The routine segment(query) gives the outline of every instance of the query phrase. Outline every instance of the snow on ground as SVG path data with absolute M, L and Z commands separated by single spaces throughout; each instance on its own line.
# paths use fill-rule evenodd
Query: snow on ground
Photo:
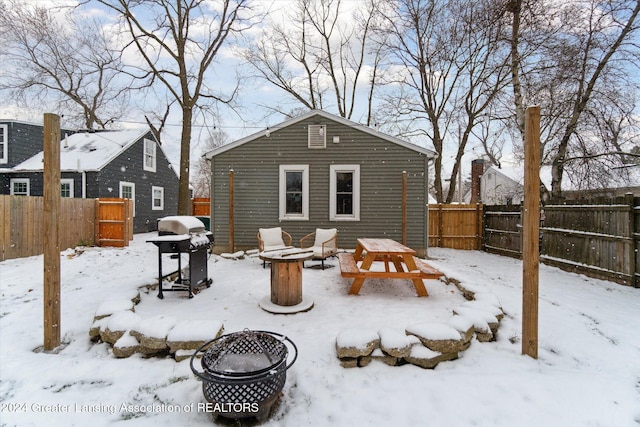
M 521 261 L 474 251 L 430 249 L 431 264 L 467 286 L 486 287 L 501 303 L 506 314 L 494 343 L 473 342 L 458 360 L 440 363 L 433 371 L 410 365 L 392 367 L 375 361 L 363 368 L 343 368 L 336 357 L 335 340 L 342 331 L 353 329 L 402 329 L 422 322 L 447 322 L 452 309 L 465 302 L 459 290 L 440 281 L 425 281 L 430 297 L 418 298 L 409 280 L 367 280 L 359 296 L 348 296 L 349 281 L 340 277 L 339 268 L 303 270 L 303 294 L 316 302 L 311 311 L 292 315 L 273 315 L 259 308 L 258 301 L 269 293 L 269 271 L 258 258 L 228 259 L 212 255 L 208 267 L 214 284 L 189 300 L 183 292 L 166 292 L 164 301 L 146 293 L 134 310 L 143 319 L 162 315 L 184 320 L 223 322 L 226 334 L 246 328 L 272 331 L 287 335 L 298 346 L 299 358 L 288 372 L 283 397 L 265 426 L 538 426 L 640 426 L 640 290 L 540 266 L 539 360 L 521 355 Z M 177 363 L 171 358 L 115 358 L 109 345 L 91 343 L 87 334 L 99 307 L 156 280 L 157 248 L 144 241 L 155 233 L 137 236 L 128 248 L 88 248 L 76 257 L 71 250 L 62 253 L 62 336 L 66 346 L 57 355 L 33 351 L 43 344 L 43 256 L 0 262 L 0 425 L 5 426 L 197 426 L 212 426 L 212 416 L 197 405 L 204 400 L 200 383 L 191 371 L 188 360 Z

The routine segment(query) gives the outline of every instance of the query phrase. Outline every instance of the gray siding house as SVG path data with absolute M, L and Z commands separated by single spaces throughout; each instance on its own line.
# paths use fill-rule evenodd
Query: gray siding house
M 106 131 L 74 131 L 61 130 L 60 166 L 61 170 L 61 196 L 80 198 L 129 198 L 134 200 L 134 232 L 144 232 L 157 230 L 157 219 L 169 215 L 175 215 L 177 210 L 178 184 L 179 178 L 160 146 L 148 129 L 138 130 Z M 0 142 L 0 149 L 5 150 L 5 162 L 0 164 L 0 194 L 43 196 L 43 126 L 34 124 L 15 123 L 0 120 Z
M 389 238 L 402 241 L 403 172 L 406 172 L 407 244 L 421 256 L 426 254 L 428 239 L 428 191 L 429 163 L 436 155 L 433 151 L 378 132 L 370 128 L 325 112 L 315 110 L 252 135 L 215 149 L 205 155 L 210 160 L 212 173 L 211 184 L 211 228 L 216 237 L 215 252 L 256 248 L 258 228 L 279 226 L 292 235 L 294 242 L 318 228 L 337 228 L 339 248 L 355 248 L 357 237 Z M 233 170 L 233 212 L 234 234 L 230 235 L 230 213 L 229 204 L 231 173 Z M 235 248 L 229 247 L 232 238 Z

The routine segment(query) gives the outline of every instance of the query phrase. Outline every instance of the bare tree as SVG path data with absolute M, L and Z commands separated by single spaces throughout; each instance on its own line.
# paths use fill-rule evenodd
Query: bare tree
M 608 161 L 622 158 L 620 147 L 615 148 L 614 141 L 603 139 L 603 122 L 621 131 L 620 123 L 634 121 L 631 113 L 635 107 L 635 102 L 629 102 L 621 93 L 638 91 L 638 81 L 633 78 L 638 73 L 639 51 L 636 38 L 638 33 L 637 17 L 640 10 L 640 0 L 590 0 L 566 2 L 527 2 L 523 0 L 511 0 L 507 10 L 513 14 L 511 43 L 513 82 L 519 124 L 527 100 L 541 103 L 543 110 L 543 161 L 552 165 L 551 195 L 555 198 L 561 197 L 563 175 L 569 166 L 575 175 L 574 181 L 587 182 L 584 177 L 612 168 L 594 164 L 593 160 L 611 156 Z M 520 37 L 526 31 L 531 35 L 533 27 L 520 28 L 521 19 L 526 16 L 531 24 L 533 15 L 545 16 L 546 28 L 535 28 L 537 35 L 544 31 L 548 36 L 544 43 L 534 43 L 529 39 Z M 532 13 L 531 5 L 541 6 L 545 8 L 544 14 Z M 522 49 L 533 52 L 527 59 L 520 53 Z
M 378 0 L 368 0 L 363 7 L 353 10 L 348 19 L 344 19 L 344 2 L 340 0 L 298 0 L 295 4 L 295 9 L 286 13 L 286 23 L 275 22 L 244 53 L 245 60 L 255 68 L 257 76 L 280 89 L 291 97 L 294 102 L 310 109 L 335 108 L 340 116 L 351 119 L 358 105 L 366 105 L 366 122 L 370 124 L 373 108 L 373 92 L 378 83 L 381 58 L 380 43 L 373 44 L 374 31 L 379 22 L 376 4 Z M 289 116 L 285 106 L 264 105 L 266 109 Z M 366 90 L 359 94 L 360 86 L 365 86 Z M 366 96 L 367 102 L 358 99 Z
M 37 4 L 29 5 L 19 1 L 0 1 L 0 34 L 3 44 L 0 54 L 5 72 L 0 83 L 0 89 L 26 106 L 43 105 L 61 112 L 67 121 L 91 129 L 96 127 L 103 128 L 122 117 L 132 88 L 131 81 L 122 71 L 123 65 L 120 54 L 113 46 L 101 22 L 79 14 L 70 8 L 51 10 Z
M 118 13 L 122 20 L 125 28 L 142 60 L 141 69 L 147 73 L 154 82 L 162 86 L 182 112 L 182 124 L 180 158 L 180 178 L 178 202 L 178 214 L 183 215 L 189 212 L 190 151 L 194 110 L 203 104 L 210 103 L 232 104 L 238 87 L 226 95 L 214 90 L 215 84 L 207 79 L 207 71 L 211 69 L 229 38 L 241 32 L 247 25 L 248 0 L 222 0 L 216 1 L 194 0 L 151 0 L 147 1 L 131 0 L 98 0 L 104 5 Z
M 456 180 L 465 150 L 478 125 L 488 118 L 492 103 L 509 82 L 509 68 L 504 52 L 500 51 L 501 21 L 500 14 L 492 1 L 471 2 L 454 0 L 442 1 L 401 0 L 397 2 L 393 12 L 385 15 L 391 31 L 388 47 L 388 54 L 393 56 L 398 71 L 394 79 L 387 79 L 389 93 L 385 106 L 396 126 L 406 117 L 406 129 L 413 129 L 413 134 L 428 138 L 439 155 L 434 164 L 435 177 L 434 181 L 435 193 L 438 202 L 452 202 L 456 188 Z M 453 162 L 450 176 L 446 178 L 444 164 L 451 158 Z M 451 182 L 446 195 L 444 181 Z
M 194 189 L 194 195 L 197 197 L 209 197 L 211 193 L 211 166 L 210 161 L 205 158 L 204 154 L 214 149 L 222 146 L 229 142 L 229 135 L 222 130 L 216 128 L 209 131 L 209 135 L 205 139 L 205 143 L 202 149 L 202 155 L 197 160 L 195 165 L 194 176 L 192 181 L 192 185 Z

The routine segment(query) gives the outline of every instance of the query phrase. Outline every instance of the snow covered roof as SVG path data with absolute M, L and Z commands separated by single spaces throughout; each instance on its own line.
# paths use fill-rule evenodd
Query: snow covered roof
M 132 130 L 89 132 L 77 133 L 64 137 L 60 143 L 60 163 L 61 171 L 74 171 L 78 170 L 89 171 L 96 171 L 100 170 L 131 145 L 148 133 L 147 129 L 141 130 Z M 43 169 L 43 151 L 15 166 L 13 171 L 38 171 Z
M 435 158 L 439 155 L 434 151 L 383 133 L 377 131 L 366 126 L 352 121 L 339 116 L 334 115 L 321 110 L 312 110 L 304 114 L 287 120 L 275 126 L 263 130 L 228 144 L 218 147 L 211 151 L 207 152 L 204 156 L 208 159 L 248 142 L 252 141 L 276 131 L 294 124 L 314 116 L 319 116 L 334 121 L 393 143 L 423 154 L 430 158 Z
M 609 188 L 640 187 L 640 165 L 627 165 L 615 168 L 619 173 L 610 174 L 607 178 L 608 182 L 604 183 L 604 188 Z M 489 167 L 484 173 L 491 171 L 501 174 L 519 184 L 523 185 L 524 181 L 524 167 L 521 165 L 510 165 L 499 168 L 495 166 Z M 551 189 L 551 183 L 552 177 L 551 170 L 551 166 L 543 165 L 540 169 L 540 176 L 541 182 L 545 185 L 547 189 Z M 570 179 L 563 179 L 563 190 L 568 191 L 580 190 Z

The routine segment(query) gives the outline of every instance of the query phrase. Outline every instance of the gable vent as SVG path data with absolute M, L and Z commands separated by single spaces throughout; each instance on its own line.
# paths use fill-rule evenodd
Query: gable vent
M 321 149 L 326 148 L 326 125 L 308 125 L 308 148 L 313 149 Z

